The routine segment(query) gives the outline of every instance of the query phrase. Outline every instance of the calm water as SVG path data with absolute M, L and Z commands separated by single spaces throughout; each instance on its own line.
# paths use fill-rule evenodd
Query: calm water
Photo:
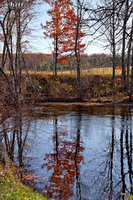
M 17 165 L 23 168 L 22 181 L 32 186 L 36 189 L 35 190 L 40 191 L 50 199 L 69 200 L 85 200 L 89 199 L 96 200 L 113 200 L 122 199 L 124 200 L 125 196 L 133 192 L 133 162 L 132 164 L 133 154 L 132 150 L 133 146 L 133 138 L 132 134 L 133 130 L 133 109 L 131 108 L 84 107 L 78 106 L 65 106 L 49 107 L 38 107 L 17 112 L 13 115 L 7 116 L 2 115 L 0 129 L 2 142 L 5 143 L 6 149 L 7 151 L 6 156 L 10 156 L 14 160 Z

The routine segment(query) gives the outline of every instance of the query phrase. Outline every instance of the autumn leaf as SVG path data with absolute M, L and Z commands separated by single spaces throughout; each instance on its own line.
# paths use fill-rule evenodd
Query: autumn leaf
M 56 187 L 50 187 L 54 190 L 60 190 L 60 188 Z
M 124 193 L 120 193 L 120 195 L 125 196 L 127 195 Z
M 44 177 L 43 179 L 47 181 L 48 181 L 48 179 Z
M 27 149 L 29 146 L 29 144 L 24 145 L 26 146 Z
M 35 183 L 39 182 L 39 181 L 35 179 L 34 181 Z

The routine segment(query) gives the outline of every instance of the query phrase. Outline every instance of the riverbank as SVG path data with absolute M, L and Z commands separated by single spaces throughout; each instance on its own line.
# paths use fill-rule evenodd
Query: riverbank
M 117 75 L 115 81 L 115 87 L 113 90 L 112 83 L 112 76 L 103 74 L 104 75 L 95 75 L 86 73 L 81 75 L 82 95 L 82 100 L 78 98 L 77 90 L 77 81 L 76 74 L 65 73 L 59 74 L 57 79 L 55 80 L 54 80 L 52 75 L 48 74 L 39 73 L 39 74 L 31 74 L 32 80 L 34 80 L 35 86 L 38 86 L 38 90 L 35 91 L 32 87 L 28 87 L 25 91 L 25 101 L 27 102 L 39 104 L 44 104 L 49 103 L 56 104 L 54 103 L 69 104 L 80 104 L 90 106 L 118 106 L 116 105 L 125 106 L 132 106 L 132 102 L 129 102 L 129 92 L 128 90 L 122 91 L 121 87 L 122 87 L 121 75 Z
M 41 195 L 34 192 L 33 189 L 23 185 L 19 179 L 19 175 L 18 170 L 14 167 L 12 166 L 14 165 L 9 162 L 7 162 L 5 167 L 3 169 L 3 167 L 0 163 L 0 199 L 3 200 L 45 200 L 47 199 L 41 196 Z
M 123 91 L 121 89 L 121 76 L 117 74 L 115 81 L 115 89 L 112 88 L 112 76 L 103 74 L 104 75 L 95 75 L 87 73 L 85 74 L 81 74 L 82 96 L 82 101 L 78 99 L 77 88 L 77 82 L 76 73 L 65 73 L 63 72 L 58 74 L 58 78 L 54 81 L 53 75 L 48 73 L 37 73 L 33 72 L 35 73 L 30 73 L 28 78 L 25 73 L 22 76 L 22 83 L 21 94 L 19 94 L 19 98 L 20 104 L 35 104 L 49 102 L 56 103 L 54 102 L 73 103 L 78 103 L 82 102 L 82 104 L 87 103 L 91 105 L 102 105 L 106 104 L 108 105 L 125 104 L 129 104 L 129 90 Z M 9 106 L 9 105 L 14 103 L 14 100 L 12 96 L 9 92 L 6 83 L 5 85 L 1 78 L 0 95 L 0 100 L 1 104 Z
M 90 102 L 92 101 L 84 102 L 80 102 L 76 101 L 78 102 L 74 101 L 76 102 L 42 102 L 35 105 L 36 107 L 36 105 L 43 106 L 48 106 L 46 105 L 51 106 L 74 106 L 72 105 L 76 106 L 80 106 L 95 107 L 93 106 L 100 107 L 133 107 L 133 102 L 127 102 L 123 103 L 117 102 L 114 103 L 110 102 Z

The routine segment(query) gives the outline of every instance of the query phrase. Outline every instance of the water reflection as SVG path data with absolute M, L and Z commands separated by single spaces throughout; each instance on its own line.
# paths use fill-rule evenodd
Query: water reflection
M 30 126 L 31 118 L 29 115 L 26 119 L 24 116 L 24 113 L 21 112 L 24 112 L 20 109 L 16 109 L 18 110 L 13 110 L 13 113 L 6 113 L 6 117 L 5 115 L 5 111 L 4 113 L 1 113 L 1 117 L 0 122 L 1 120 L 0 127 L 1 133 L 0 135 L 1 141 L 4 145 L 5 150 L 6 148 L 6 154 L 3 156 L 5 157 L 9 157 L 11 160 L 16 162 L 16 163 L 20 168 L 24 166 L 24 152 L 26 152 L 26 141 Z
M 67 107 L 59 109 L 55 107 L 43 107 L 45 108 L 26 110 L 19 110 L 6 114 L 4 112 L 0 114 L 0 145 L 4 144 L 6 151 L 6 155 L 20 167 L 24 169 L 22 176 L 23 182 L 33 186 L 36 190 L 40 191 L 50 199 L 69 199 L 82 200 L 86 199 L 101 200 L 115 200 L 119 199 L 124 200 L 125 196 L 133 193 L 133 167 L 132 158 L 133 154 L 132 149 L 133 144 L 132 129 L 132 122 L 133 120 L 131 108 L 93 108 L 77 107 L 67 110 Z
M 48 198 L 61 199 L 66 199 L 66 200 L 73 196 L 73 185 L 76 178 L 76 191 L 77 199 L 81 199 L 80 175 L 80 165 L 83 161 L 83 158 L 82 153 L 84 149 L 81 140 L 80 136 L 80 132 L 81 114 L 80 114 L 77 119 L 77 132 L 76 136 L 72 142 L 72 140 L 68 140 L 68 133 L 66 132 L 62 132 L 58 131 L 58 120 L 56 116 L 54 120 L 55 126 L 55 133 L 53 137 L 54 148 L 53 151 L 55 153 L 48 154 L 44 159 L 45 163 L 42 166 L 43 169 L 45 165 L 46 167 L 47 165 L 47 170 L 52 170 L 52 174 L 49 178 L 49 181 L 47 185 L 45 185 L 45 190 L 47 190 L 47 192 Z

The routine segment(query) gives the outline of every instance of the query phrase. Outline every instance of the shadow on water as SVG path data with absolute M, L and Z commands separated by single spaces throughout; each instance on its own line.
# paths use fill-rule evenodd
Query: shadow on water
M 124 200 L 126 195 L 133 194 L 133 167 L 132 158 L 133 154 L 132 149 L 133 145 L 132 130 L 132 125 L 133 117 L 132 108 L 90 108 L 78 106 L 72 107 L 48 107 L 19 110 L 11 112 L 0 112 L 0 159 L 3 163 L 5 157 L 9 157 L 19 168 L 23 168 L 22 177 L 23 183 L 33 186 L 35 190 L 42 192 L 42 194 L 50 199 L 61 199 L 65 200 L 69 199 L 82 200 L 88 199 L 99 200 L 115 200 L 119 199 Z

